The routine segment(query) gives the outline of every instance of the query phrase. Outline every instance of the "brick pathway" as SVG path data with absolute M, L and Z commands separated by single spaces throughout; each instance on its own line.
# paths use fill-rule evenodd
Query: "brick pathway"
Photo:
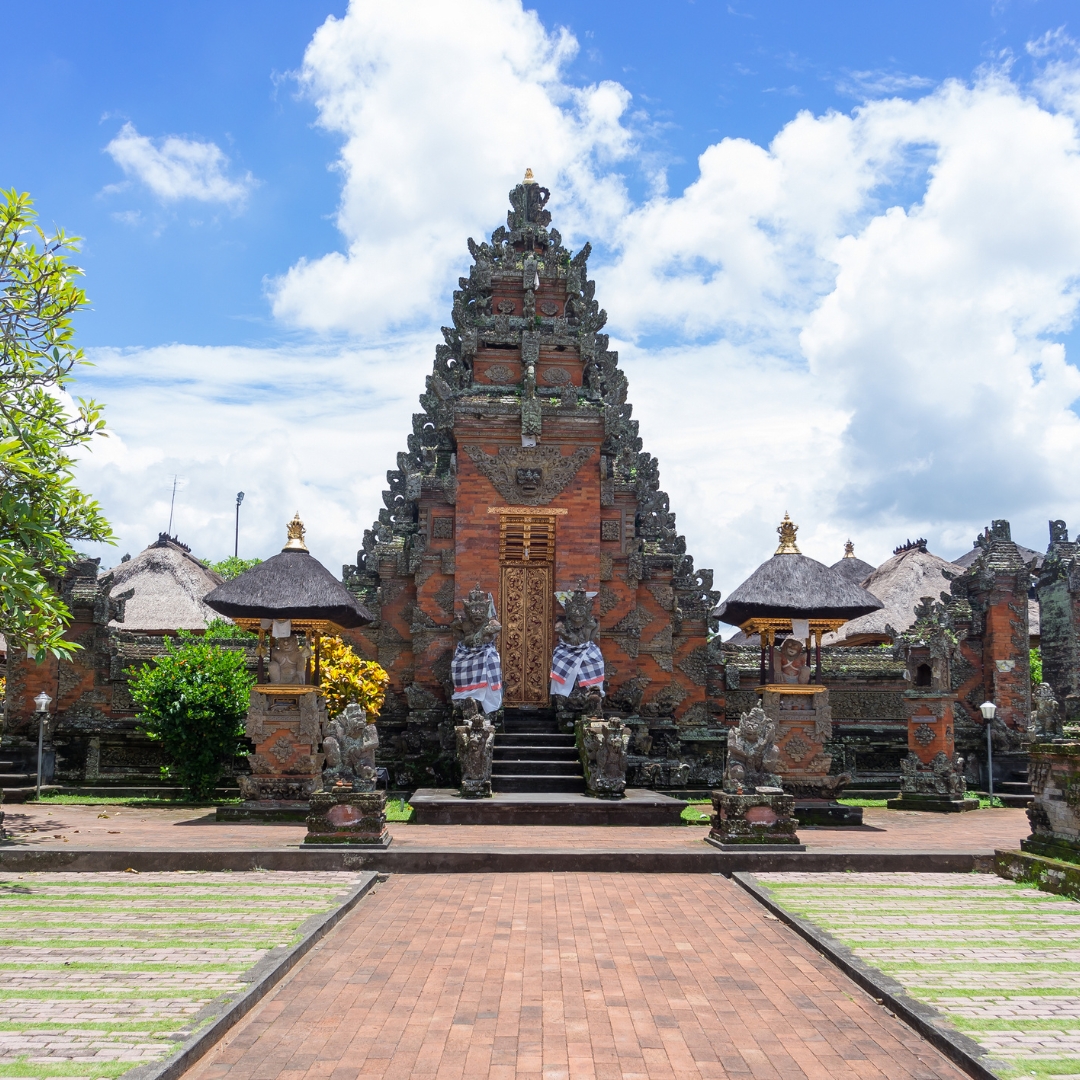
M 138 1063 L 163 1059 L 187 1033 L 201 1026 L 200 1011 L 216 998 L 246 990 L 245 974 L 269 949 L 294 942 L 298 926 L 311 914 L 332 908 L 357 878 L 343 873 L 47 874 L 0 874 L 0 1075 L 116 1077 Z
M 863 959 L 899 981 L 910 994 L 938 1008 L 944 1025 L 952 1025 L 980 1043 L 1002 1066 L 1003 1075 L 1080 1075 L 1080 904 L 988 875 L 911 874 L 760 874 L 754 875 L 779 904 L 818 925 L 850 947 Z
M 21 804 L 6 808 L 5 824 L 18 846 L 134 850 L 265 850 L 297 847 L 305 835 L 305 826 L 216 823 L 212 812 L 201 810 L 149 809 Z M 988 809 L 955 816 L 866 808 L 863 828 L 808 828 L 799 831 L 809 850 L 876 851 L 902 850 L 991 852 L 996 848 L 1016 848 L 1031 829 L 1023 809 Z M 396 848 L 568 849 L 581 850 L 671 850 L 700 849 L 708 829 L 702 826 L 633 827 L 431 826 L 391 823 L 389 827 Z
M 694 1080 L 698 1078 L 960 1080 L 964 1074 L 845 978 L 838 970 L 729 880 L 709 875 L 497 874 L 394 877 L 376 889 L 323 940 L 282 984 L 190 1072 L 185 1080 L 347 1080 L 414 1077 L 561 1080 Z

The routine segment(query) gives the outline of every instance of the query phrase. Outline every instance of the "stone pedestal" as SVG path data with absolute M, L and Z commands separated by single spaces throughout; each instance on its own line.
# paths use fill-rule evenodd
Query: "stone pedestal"
M 724 850 L 753 850 L 757 849 L 803 851 L 805 847 L 799 840 L 796 830 L 800 822 L 794 817 L 795 799 L 779 790 L 737 795 L 715 790 L 711 794 L 714 809 L 712 829 L 706 841 Z
M 862 808 L 844 806 L 835 800 L 851 780 L 850 774 L 831 775 L 832 756 L 826 752 L 825 744 L 832 736 L 832 720 L 828 689 L 820 685 L 767 684 L 759 689 L 764 711 L 777 725 L 776 741 L 781 755 L 777 769 L 782 778 L 783 790 L 795 798 L 795 814 L 803 826 L 862 825 Z
M 1033 833 L 1020 843 L 1024 852 L 1074 862 L 1080 862 L 1080 742 L 1072 740 L 1033 743 L 1030 749 L 1029 782 L 1035 797 L 1027 812 Z
M 979 809 L 978 799 L 964 799 L 965 785 L 961 760 L 956 757 L 954 742 L 954 712 L 956 695 L 944 691 L 912 689 L 903 693 L 908 716 L 908 757 L 902 764 L 902 788 L 899 798 L 887 801 L 887 808 L 942 813 L 960 812 Z
M 628 753 L 631 729 L 616 717 L 609 720 L 587 716 L 578 719 L 575 724 L 576 740 L 589 794 L 597 798 L 620 799 L 625 796 Z
M 488 716 L 480 711 L 475 701 L 470 699 L 465 703 L 463 723 L 454 727 L 457 759 L 461 770 L 460 794 L 462 798 L 490 798 L 492 794 L 491 776 L 492 770 L 495 729 Z
M 307 816 L 308 833 L 303 842 L 304 846 L 317 845 L 349 845 L 386 848 L 392 840 L 385 826 L 386 793 L 377 791 L 358 792 L 347 789 L 336 789 L 332 791 L 317 791 L 310 796 L 310 811 Z
M 326 717 L 325 703 L 315 687 L 261 684 L 251 688 L 249 709 L 245 723 L 245 734 L 256 746 L 248 759 L 252 774 L 239 776 L 238 781 L 244 802 L 240 807 L 220 807 L 217 813 L 218 820 L 305 820 L 310 796 L 321 784 L 324 755 L 318 752 Z

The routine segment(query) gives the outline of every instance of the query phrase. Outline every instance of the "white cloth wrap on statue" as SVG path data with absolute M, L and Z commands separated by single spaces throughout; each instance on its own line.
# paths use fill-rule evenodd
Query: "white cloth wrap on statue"
M 501 707 L 503 698 L 501 664 L 497 648 L 493 641 L 474 648 L 470 648 L 459 642 L 452 657 L 451 669 L 454 691 L 453 700 L 476 699 L 484 713 L 494 712 Z
M 552 661 L 550 693 L 554 695 L 569 696 L 576 684 L 584 688 L 597 687 L 603 696 L 602 684 L 605 677 L 604 660 L 599 646 L 594 642 L 590 641 L 578 646 L 571 646 L 560 640 L 555 647 Z

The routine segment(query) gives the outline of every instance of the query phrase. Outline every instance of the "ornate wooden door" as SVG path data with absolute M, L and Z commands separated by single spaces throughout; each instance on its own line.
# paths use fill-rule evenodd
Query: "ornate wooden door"
M 507 706 L 548 704 L 549 696 L 553 625 L 554 561 L 554 516 L 541 514 L 506 515 L 500 521 L 500 621 L 502 625 L 501 659 L 503 668 L 504 702 Z

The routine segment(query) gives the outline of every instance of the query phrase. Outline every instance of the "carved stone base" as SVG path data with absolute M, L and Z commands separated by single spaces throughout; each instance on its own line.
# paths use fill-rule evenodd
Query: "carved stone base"
M 337 845 L 388 846 L 391 839 L 385 827 L 386 792 L 356 792 L 352 791 L 332 792 L 319 791 L 311 795 L 311 808 L 307 818 L 308 832 L 303 845 Z
M 723 847 L 752 845 L 756 846 L 802 848 L 796 832 L 799 822 L 793 816 L 795 798 L 781 793 L 761 793 L 734 795 L 719 791 L 712 791 L 714 812 L 712 828 L 708 838 L 709 842 Z
M 321 781 L 321 777 L 315 775 L 297 776 L 248 775 L 238 776 L 238 784 L 242 797 L 248 802 L 301 802 L 306 803 Z
M 859 826 L 863 824 L 863 808 L 849 806 L 825 799 L 800 799 L 796 797 L 794 812 L 801 827 L 844 827 Z
M 1072 863 L 1080 863 L 1080 846 L 1077 842 L 1062 838 L 1049 837 L 1044 835 L 1031 835 L 1021 841 L 1021 849 L 1027 853 Z
M 460 787 L 460 794 L 462 798 L 470 799 L 487 798 L 492 797 L 492 787 L 490 778 L 463 778 Z
M 979 799 L 947 794 L 924 793 L 901 791 L 899 798 L 887 800 L 887 808 L 893 810 L 911 810 L 936 813 L 955 813 L 979 809 Z

